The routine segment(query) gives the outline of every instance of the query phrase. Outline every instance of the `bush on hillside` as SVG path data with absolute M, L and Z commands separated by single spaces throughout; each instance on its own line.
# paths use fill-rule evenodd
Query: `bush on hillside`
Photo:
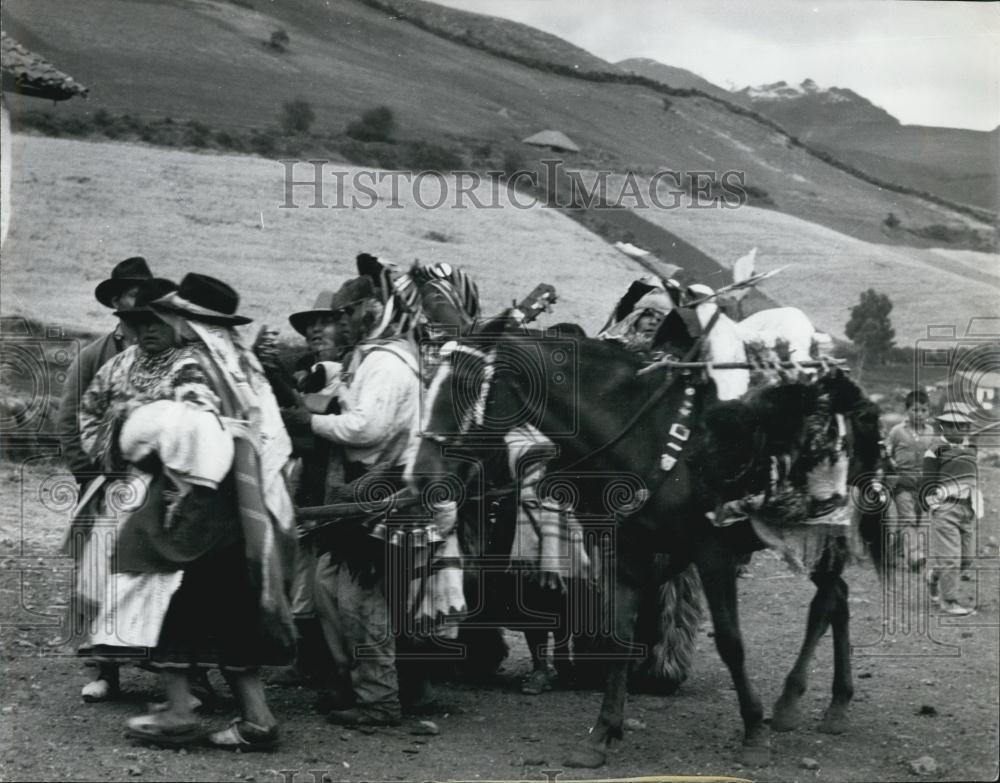
M 202 123 L 195 121 L 190 121 L 185 130 L 183 144 L 199 148 L 207 146 L 209 141 L 211 131 L 207 126 Z
M 935 243 L 966 247 L 985 252 L 996 252 L 998 245 L 995 232 L 981 231 L 965 225 L 932 224 L 927 226 L 906 229 L 910 234 Z
M 443 172 L 452 171 L 463 167 L 463 161 L 461 157 L 444 147 L 436 144 L 420 141 L 407 144 L 402 161 L 405 168 L 417 171 L 432 171 Z
M 315 113 L 310 103 L 304 99 L 298 98 L 283 103 L 280 120 L 285 133 L 289 135 L 307 133 L 315 120 Z
M 290 39 L 286 31 L 282 28 L 278 28 L 271 33 L 269 41 L 267 43 L 268 47 L 279 52 L 283 52 L 287 49 Z
M 501 171 L 508 177 L 512 176 L 515 172 L 524 170 L 526 165 L 525 158 L 522 152 L 518 149 L 512 147 L 504 150 L 500 166 Z
M 263 157 L 273 157 L 277 150 L 277 141 L 276 132 L 269 130 L 260 131 L 253 129 L 249 144 L 251 150 L 255 153 Z
M 346 127 L 346 133 L 349 137 L 361 141 L 391 141 L 395 126 L 395 119 L 391 109 L 383 105 L 365 112 L 360 119 L 352 122 Z
M 889 212 L 887 216 L 883 222 L 886 227 L 890 229 L 894 229 L 900 226 L 901 222 L 897 216 L 893 212 Z

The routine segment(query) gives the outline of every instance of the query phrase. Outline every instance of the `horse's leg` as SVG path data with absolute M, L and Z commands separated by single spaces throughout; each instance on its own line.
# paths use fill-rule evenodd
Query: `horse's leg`
M 808 668 L 817 646 L 830 624 L 833 616 L 836 597 L 835 575 L 813 573 L 812 578 L 817 588 L 809 608 L 806 633 L 798 656 L 792 669 L 786 677 L 782 693 L 774 706 L 771 724 L 771 728 L 778 731 L 791 731 L 798 727 L 801 721 L 800 700 L 807 688 Z
M 737 693 L 745 731 L 740 761 L 750 766 L 766 765 L 770 760 L 770 738 L 763 720 L 764 715 L 761 701 L 746 675 L 744 651 L 739 624 L 736 579 L 736 557 L 716 536 L 704 543 L 697 555 L 696 561 L 713 620 L 716 646 L 720 656 L 729 669 Z
M 832 619 L 834 650 L 834 674 L 832 690 L 832 700 L 819 727 L 822 732 L 836 734 L 842 733 L 848 729 L 847 709 L 853 696 L 853 686 L 850 656 L 848 586 L 841 576 L 837 576 L 834 583 L 835 598 Z
M 570 579 L 568 583 L 566 592 L 555 597 L 555 606 L 559 614 L 559 625 L 553 632 L 553 661 L 561 686 L 565 688 L 571 685 L 575 676 L 575 665 L 571 653 L 571 641 L 576 630 L 575 625 L 576 621 L 573 614 L 573 591 L 576 587 L 576 580 Z
M 521 686 L 521 692 L 530 695 L 537 695 L 551 688 L 551 680 L 548 668 L 547 651 L 549 630 L 532 629 L 523 631 L 531 655 L 533 667 L 531 672 Z
M 639 601 L 639 587 L 619 578 L 615 580 L 613 603 L 613 625 L 616 645 L 626 648 L 617 650 L 617 655 L 608 663 L 608 675 L 603 699 L 597 722 L 584 742 L 575 748 L 566 761 L 566 766 L 592 768 L 601 766 L 605 763 L 608 751 L 613 740 L 621 739 L 626 695 L 628 670 L 631 660 L 625 656 L 633 638 Z

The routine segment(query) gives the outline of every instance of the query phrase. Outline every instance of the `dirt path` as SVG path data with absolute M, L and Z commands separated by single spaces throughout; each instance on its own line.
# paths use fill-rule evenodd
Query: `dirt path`
M 543 770 L 560 770 L 568 748 L 586 734 L 601 700 L 596 692 L 558 690 L 534 698 L 520 694 L 517 683 L 529 668 L 528 652 L 519 638 L 509 634 L 514 650 L 496 680 L 482 687 L 461 683 L 436 683 L 445 711 L 432 717 L 441 730 L 439 736 L 412 736 L 413 720 L 399 728 L 364 733 L 330 726 L 312 712 L 313 691 L 270 687 L 268 693 L 285 732 L 280 752 L 267 756 L 230 754 L 203 748 L 164 750 L 141 746 L 123 737 L 124 720 L 158 697 L 155 676 L 132 667 L 124 678 L 125 697 L 120 702 L 93 706 L 80 702 L 81 668 L 76 659 L 54 656 L 45 643 L 57 636 L 58 602 L 66 600 L 66 562 L 54 556 L 68 513 L 57 491 L 60 474 L 40 465 L 21 468 L 0 464 L 0 486 L 5 500 L 0 517 L 0 577 L 3 656 L 0 702 L 0 779 L 282 781 L 282 771 L 301 770 L 295 780 L 311 781 L 306 769 L 328 772 L 332 780 L 546 779 Z M 694 673 L 676 697 L 632 696 L 626 712 L 643 726 L 628 733 L 604 770 L 562 772 L 560 779 L 661 774 L 732 774 L 755 779 L 782 781 L 898 780 L 912 777 L 907 763 L 927 754 L 939 765 L 931 780 L 984 780 L 997 772 L 998 636 L 997 510 L 1000 469 L 985 468 L 988 497 L 977 580 L 962 585 L 981 610 L 973 618 L 944 620 L 904 601 L 889 614 L 891 633 L 880 642 L 884 600 L 873 570 L 865 563 L 849 570 L 856 692 L 850 732 L 837 738 L 815 731 L 827 697 L 833 664 L 828 638 L 820 648 L 805 703 L 806 722 L 799 731 L 773 736 L 775 763 L 762 770 L 741 769 L 734 762 L 740 731 L 735 695 L 706 626 L 700 632 Z M 767 706 L 775 699 L 800 642 L 811 586 L 768 553 L 759 553 L 741 589 L 749 668 Z M 222 726 L 231 715 L 224 709 L 205 718 L 206 726 Z M 803 769 L 803 759 L 815 759 L 818 770 Z

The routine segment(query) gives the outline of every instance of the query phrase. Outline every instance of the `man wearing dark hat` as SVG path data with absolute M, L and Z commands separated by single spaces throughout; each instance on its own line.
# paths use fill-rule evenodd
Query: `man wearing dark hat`
M 311 308 L 291 314 L 288 320 L 293 329 L 305 338 L 308 351 L 296 360 L 290 372 L 281 360 L 271 333 L 261 332 L 253 346 L 258 357 L 281 405 L 291 407 L 303 404 L 315 413 L 340 412 L 332 393 L 340 383 L 341 360 L 347 348 L 337 327 L 338 314 L 331 309 L 334 293 L 321 290 Z M 295 665 L 269 679 L 271 684 L 295 686 L 323 680 L 329 672 L 331 664 L 317 616 L 313 591 L 317 556 L 308 544 L 301 542 L 296 555 L 291 601 L 298 639 Z M 333 478 L 341 467 L 335 459 L 331 465 L 330 443 L 309 433 L 293 440 L 295 456 L 302 460 L 295 501 L 300 508 L 325 504 L 328 475 Z
M 114 330 L 84 347 L 68 371 L 58 414 L 58 431 L 66 434 L 63 443 L 63 454 L 67 464 L 81 487 L 97 474 L 96 468 L 81 447 L 79 429 L 79 400 L 101 366 L 135 341 L 134 331 L 120 318 Z M 97 300 L 112 311 L 131 308 L 140 285 L 153 277 L 145 258 L 131 257 L 117 264 L 113 269 L 110 277 L 99 284 L 94 291 Z
M 81 447 L 79 416 L 80 399 L 101 367 L 135 341 L 135 332 L 124 320 L 120 319 L 112 331 L 84 347 L 69 369 L 64 387 L 57 417 L 57 431 L 63 433 L 63 454 L 66 464 L 73 473 L 82 494 L 85 485 L 101 473 Z M 95 290 L 95 296 L 102 305 L 114 311 L 131 308 L 141 285 L 154 278 L 145 259 L 141 257 L 131 257 L 115 265 L 109 278 L 99 283 Z M 118 693 L 119 666 L 111 661 L 97 664 L 93 680 L 83 687 L 82 698 L 89 702 L 104 701 Z
M 351 379 L 340 395 L 342 414 L 315 415 L 303 407 L 282 412 L 290 431 L 305 429 L 345 449 L 345 479 L 350 483 L 376 470 L 400 476 L 419 429 L 420 397 L 419 369 L 415 345 L 405 339 L 380 340 L 374 334 L 384 314 L 370 277 L 363 276 L 347 281 L 334 296 L 330 308 L 338 314 L 337 329 L 343 341 L 353 346 L 347 376 Z M 328 719 L 337 724 L 394 725 L 400 722 L 401 708 L 394 639 L 391 627 L 384 574 L 366 577 L 360 560 L 379 558 L 369 536 L 362 535 L 356 540 L 341 542 L 337 552 L 323 554 L 317 568 L 316 601 L 324 634 L 341 675 L 351 681 L 343 686 L 353 692 L 355 707 L 329 712 Z

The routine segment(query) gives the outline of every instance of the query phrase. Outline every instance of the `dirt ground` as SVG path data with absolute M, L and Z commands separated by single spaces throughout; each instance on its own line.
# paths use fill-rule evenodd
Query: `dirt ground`
M 0 777 L 4 780 L 150 780 L 287 781 L 311 781 L 327 774 L 331 780 L 545 780 L 559 770 L 558 780 L 667 774 L 732 775 L 747 779 L 782 781 L 881 781 L 917 779 L 909 763 L 922 756 L 932 756 L 937 767 L 928 780 L 989 780 L 997 776 L 998 656 L 998 521 L 1000 469 L 983 467 L 987 512 L 978 534 L 979 558 L 975 579 L 961 585 L 980 611 L 970 618 L 944 618 L 914 604 L 906 581 L 884 594 L 870 564 L 855 565 L 849 570 L 856 693 L 848 733 L 838 736 L 817 733 L 816 726 L 828 697 L 833 664 L 828 635 L 820 647 L 804 702 L 806 721 L 797 732 L 773 735 L 773 763 L 768 767 L 748 770 L 735 763 L 741 731 L 734 690 L 714 648 L 709 624 L 701 628 L 693 673 L 675 697 L 630 696 L 626 717 L 639 719 L 602 770 L 567 770 L 561 764 L 572 744 L 583 737 L 596 716 L 600 698 L 597 692 L 558 690 L 533 697 L 519 693 L 519 680 L 529 669 L 529 653 L 518 635 L 507 634 L 513 651 L 495 681 L 486 685 L 439 681 L 435 689 L 444 709 L 431 718 L 441 730 L 437 736 L 414 736 L 415 718 L 398 728 L 362 732 L 329 725 L 311 710 L 315 695 L 310 689 L 269 687 L 268 695 L 284 731 L 280 751 L 270 755 L 233 754 L 202 747 L 168 751 L 140 745 L 124 736 L 124 721 L 159 697 L 155 676 L 132 666 L 123 677 L 124 697 L 116 703 L 89 705 L 80 701 L 81 663 L 48 643 L 58 637 L 59 605 L 67 599 L 67 562 L 56 555 L 68 516 L 66 475 L 40 461 L 23 465 L 0 463 L 0 486 L 4 500 L 0 518 L 0 640 L 4 646 L 0 688 Z M 767 706 L 773 703 L 800 644 L 811 588 L 766 551 L 755 555 L 750 577 L 739 582 L 749 670 Z M 206 727 L 222 727 L 231 716 L 225 707 L 204 718 Z

